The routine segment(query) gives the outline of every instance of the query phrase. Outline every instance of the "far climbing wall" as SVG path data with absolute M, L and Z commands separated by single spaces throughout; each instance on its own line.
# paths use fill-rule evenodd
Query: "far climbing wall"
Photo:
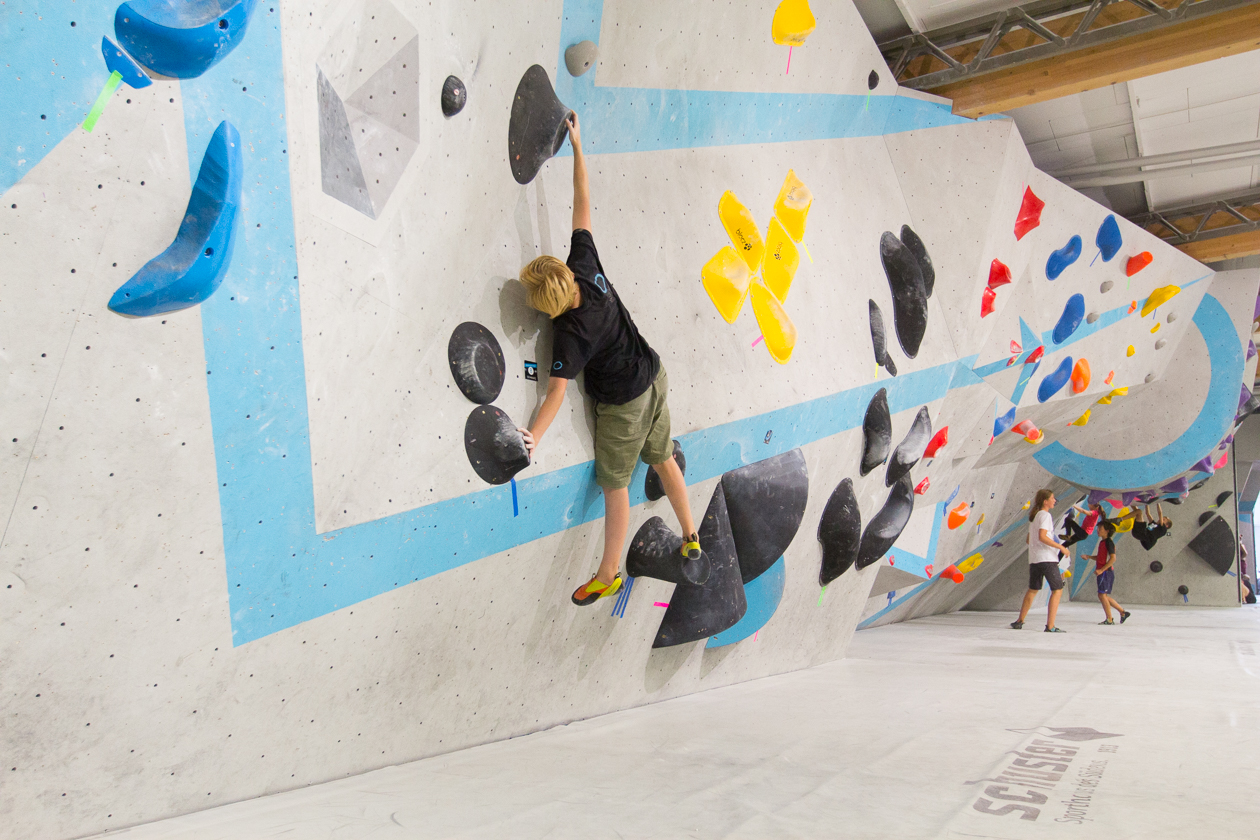
M 0 408 L 8 465 L 0 474 L 7 519 L 0 542 L 0 687 L 11 700 L 1 745 L 8 764 L 0 801 L 15 834 L 67 838 L 294 787 L 841 657 L 855 628 L 954 608 L 1013 563 L 1026 502 L 1039 486 L 1181 496 L 1216 467 L 1204 460 L 1253 404 L 1238 388 L 1255 373 L 1247 342 L 1260 276 L 1213 274 L 1032 168 L 1011 121 L 961 121 L 942 103 L 896 88 L 856 11 L 845 5 L 620 2 L 458 3 L 367 0 L 285 3 L 132 4 L 119 26 L 111 3 L 60 12 L 9 0 L 0 27 L 7 65 L 0 147 L 0 351 L 9 363 Z M 668 369 L 672 418 L 707 555 L 693 566 L 671 560 L 676 521 L 641 464 L 631 483 L 633 580 L 618 597 L 577 609 L 567 596 L 594 571 L 602 542 L 602 499 L 593 479 L 592 407 L 575 387 L 531 464 L 512 427 L 527 424 L 546 390 L 551 332 L 513 278 L 537 254 L 568 252 L 572 163 L 559 121 L 578 112 L 592 173 L 593 232 L 607 276 Z

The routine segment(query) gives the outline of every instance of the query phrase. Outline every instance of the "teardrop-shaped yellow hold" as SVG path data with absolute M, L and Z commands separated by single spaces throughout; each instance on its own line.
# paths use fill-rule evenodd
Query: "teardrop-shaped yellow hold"
M 719 202 L 719 216 L 736 251 L 752 273 L 757 273 L 760 269 L 764 251 L 764 243 L 752 214 L 730 191 L 725 191 Z
M 1110 392 L 1109 396 L 1120 396 L 1127 395 L 1129 390 L 1127 386 L 1114 389 Z
M 816 28 L 816 20 L 806 0 L 783 0 L 775 11 L 772 22 L 772 38 L 775 43 L 780 45 L 799 46 L 804 44 L 806 39 Z
M 1091 409 L 1087 409 L 1084 413 L 1070 424 L 1073 426 L 1085 426 L 1089 421 L 1091 413 Z
M 1129 345 L 1126 351 L 1126 357 L 1130 357 L 1134 355 L 1136 351 L 1133 345 Z
M 771 217 L 766 242 L 766 250 L 762 266 L 762 275 L 765 283 L 780 302 L 786 302 L 789 289 L 800 262 L 800 253 L 777 217 Z
M 1126 506 L 1114 511 L 1109 518 L 1115 525 L 1116 533 L 1126 533 L 1131 532 L 1136 519 L 1135 517 L 1127 518 L 1124 517 L 1131 512 L 1131 508 Z
M 1176 285 L 1168 285 L 1153 290 L 1144 303 L 1141 309 L 1140 316 L 1144 317 L 1152 311 L 1165 303 L 1181 291 L 1180 287 Z
M 724 246 L 702 269 L 702 279 L 705 290 L 723 318 L 729 323 L 734 323 L 741 310 L 749 289 L 751 274 L 735 250 L 729 246 Z
M 750 290 L 753 311 L 768 350 L 774 360 L 783 365 L 790 359 L 797 339 L 797 330 L 790 318 L 774 294 L 759 280 L 753 280 Z
M 957 564 L 957 569 L 965 574 L 972 571 L 984 562 L 984 558 L 982 554 L 976 553 Z
M 812 192 L 796 175 L 794 170 L 789 170 L 774 206 L 774 214 L 778 217 L 793 240 L 800 242 L 804 237 L 808 212 L 812 204 Z

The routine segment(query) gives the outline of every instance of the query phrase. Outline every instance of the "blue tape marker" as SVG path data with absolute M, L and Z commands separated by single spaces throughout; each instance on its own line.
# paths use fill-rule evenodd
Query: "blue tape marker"
M 518 496 L 517 485 L 513 476 L 510 480 L 512 496 L 513 512 L 514 517 L 519 516 Z

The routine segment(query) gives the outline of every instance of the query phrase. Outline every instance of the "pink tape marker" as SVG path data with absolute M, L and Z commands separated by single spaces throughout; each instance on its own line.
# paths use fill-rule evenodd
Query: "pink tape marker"
M 752 342 L 751 347 L 755 347 L 763 340 L 764 336 L 759 335 L 757 339 Z
M 657 601 L 659 602 L 654 602 L 654 607 L 668 608 L 670 603 L 666 602 L 661 602 Z

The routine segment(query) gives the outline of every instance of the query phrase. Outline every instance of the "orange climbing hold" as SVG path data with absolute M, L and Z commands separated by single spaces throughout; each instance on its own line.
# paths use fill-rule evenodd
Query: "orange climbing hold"
M 949 579 L 956 584 L 962 583 L 965 578 L 964 574 L 959 570 L 957 566 L 951 564 L 942 571 L 940 577 Z
M 1026 441 L 1031 444 L 1036 444 L 1042 441 L 1044 437 L 1044 433 L 1030 420 L 1027 419 L 1011 427 L 1011 431 L 1023 436 Z
M 1083 358 L 1077 361 L 1071 375 L 1072 391 L 1079 394 L 1086 390 L 1090 384 L 1091 374 L 1090 366 L 1087 360 Z
M 734 323 L 745 301 L 751 280 L 751 275 L 747 266 L 732 247 L 724 246 L 702 269 L 702 281 L 705 289 L 718 311 L 728 323 Z
M 795 242 L 799 242 L 804 238 L 807 216 L 812 203 L 812 191 L 798 178 L 793 170 L 789 170 L 773 208 L 774 215 L 779 218 L 785 229 Z
M 1046 203 L 1040 199 L 1032 192 L 1031 188 L 1026 188 L 1023 197 L 1021 205 L 1014 228 L 1014 233 L 1017 241 L 1040 224 L 1041 213 Z
M 765 283 L 779 301 L 785 302 L 793 279 L 799 265 L 800 257 L 799 250 L 778 218 L 772 216 L 767 234 L 765 255 L 763 259 L 762 274 Z
M 1145 268 L 1154 260 L 1151 252 L 1145 251 L 1128 259 L 1126 266 L 1126 275 L 1131 277 Z
M 797 331 L 793 323 L 774 294 L 759 280 L 753 280 L 750 290 L 753 311 L 764 338 L 766 347 L 775 361 L 784 364 L 790 359 L 797 339 Z
M 731 191 L 725 191 L 719 202 L 719 216 L 737 253 L 748 267 L 750 272 L 754 274 L 760 270 L 764 251 L 764 243 L 752 214 L 735 196 Z
M 1104 381 L 1104 384 L 1108 385 L 1112 384 L 1114 378 L 1115 372 L 1113 369 L 1107 376 Z
M 1004 285 L 1010 284 L 1012 280 L 1009 268 L 998 259 L 994 259 L 991 263 L 987 286 L 992 290 Z
M 985 317 L 995 311 L 994 305 L 996 297 L 996 293 L 990 288 L 986 287 L 982 293 L 981 318 Z
M 772 21 L 772 39 L 776 45 L 801 46 L 816 27 L 816 20 L 807 0 L 783 0 L 775 11 Z
M 947 525 L 950 530 L 956 529 L 964 523 L 968 517 L 970 509 L 969 505 L 964 502 L 960 502 L 954 509 L 950 510 L 947 519 Z
M 1132 301 L 1130 306 L 1128 310 L 1128 314 L 1132 314 L 1137 308 L 1137 301 Z
M 948 442 L 948 426 L 944 426 L 932 437 L 925 450 L 924 457 L 929 458 L 934 458 L 939 450 L 945 446 Z
M 930 488 L 930 477 L 925 477 L 919 484 L 915 486 L 914 491 L 915 495 L 924 495 Z

